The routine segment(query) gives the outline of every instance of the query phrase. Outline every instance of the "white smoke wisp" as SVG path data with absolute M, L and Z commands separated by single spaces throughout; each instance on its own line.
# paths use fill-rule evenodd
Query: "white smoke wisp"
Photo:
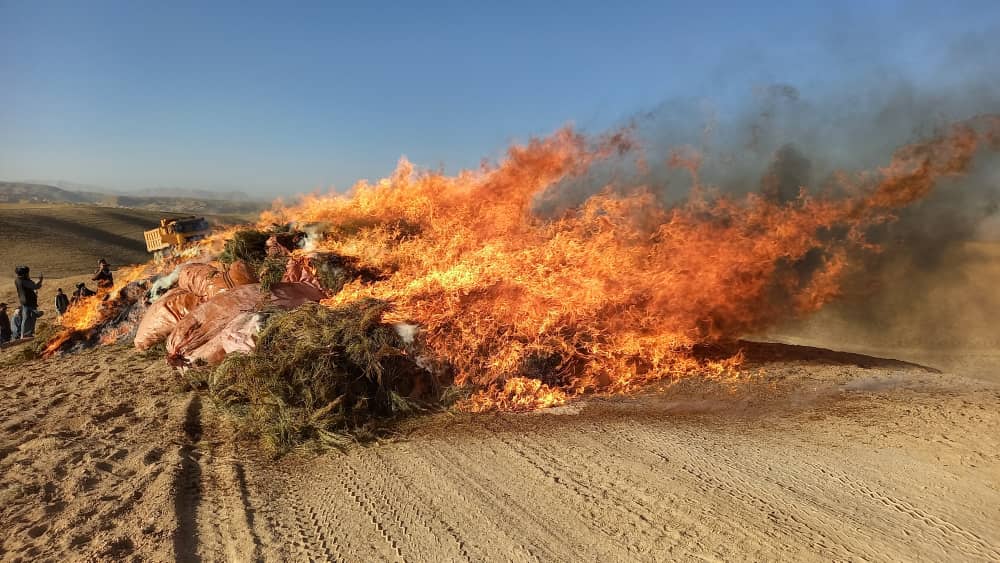
M 404 343 L 408 345 L 413 343 L 420 330 L 419 326 L 407 323 L 397 323 L 393 325 L 397 333 L 403 341 Z
M 149 302 L 154 303 L 176 284 L 179 278 L 180 266 L 177 266 L 170 274 L 157 278 L 152 284 L 149 290 Z
M 306 252 L 312 252 L 316 250 L 318 245 L 322 240 L 330 225 L 323 223 L 308 223 L 310 224 L 299 225 L 296 227 L 301 229 L 306 235 L 299 241 L 299 247 Z

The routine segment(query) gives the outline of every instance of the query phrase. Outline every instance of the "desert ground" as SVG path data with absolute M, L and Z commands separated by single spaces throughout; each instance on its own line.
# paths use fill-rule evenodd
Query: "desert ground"
M 0 561 L 404 561 L 757 560 L 1000 561 L 1000 341 L 987 313 L 999 297 L 981 277 L 1000 267 L 994 252 L 967 276 L 975 281 L 971 303 L 984 312 L 928 341 L 908 333 L 862 333 L 825 312 L 804 324 L 741 343 L 747 358 L 743 377 L 723 381 L 695 378 L 664 382 L 627 396 L 595 396 L 536 413 L 437 413 L 410 421 L 384 441 L 328 452 L 298 451 L 273 460 L 252 442 L 237 436 L 227 415 L 158 357 L 118 345 L 50 359 L 15 362 L 26 342 L 0 352 Z M 82 252 L 70 263 L 49 230 L 34 240 L 48 251 L 27 256 L 65 288 L 88 274 L 99 256 Z M 951 286 L 935 297 L 954 310 L 971 292 Z M 24 259 L 3 251 L 0 268 Z M 10 300 L 12 284 L 3 284 L 0 297 Z M 114 240 L 94 252 L 116 252 Z
M 979 356 L 974 373 L 783 344 L 749 345 L 748 357 L 760 373 L 741 382 L 679 381 L 625 397 L 596 397 L 537 413 L 479 415 L 444 413 L 408 425 L 393 439 L 340 452 L 297 452 L 273 461 L 233 435 L 225 415 L 159 360 L 112 347 L 5 368 L 0 379 L 0 502 L 0 558 L 12 561 L 114 560 L 154 561 L 499 560 L 998 560 L 1000 554 L 1000 409 L 1000 355 Z

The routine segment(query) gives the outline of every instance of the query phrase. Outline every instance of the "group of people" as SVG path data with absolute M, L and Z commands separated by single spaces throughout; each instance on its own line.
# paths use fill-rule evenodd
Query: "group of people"
M 31 279 L 29 266 L 16 266 L 15 271 L 15 284 L 19 302 L 19 306 L 11 319 L 8 314 L 8 304 L 0 301 L 0 345 L 11 341 L 34 336 L 36 321 L 44 312 L 38 308 L 38 290 L 43 286 L 44 276 L 40 274 L 37 281 Z M 101 259 L 98 263 L 98 270 L 91 279 L 97 283 L 98 291 L 89 290 L 84 282 L 78 283 L 71 297 L 67 295 L 58 287 L 54 302 L 55 309 L 60 317 L 74 304 L 101 291 L 107 292 L 115 285 L 108 261 Z

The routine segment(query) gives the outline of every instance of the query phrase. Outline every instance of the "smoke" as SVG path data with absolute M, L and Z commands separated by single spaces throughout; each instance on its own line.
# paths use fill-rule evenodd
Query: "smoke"
M 316 250 L 318 245 L 322 240 L 325 234 L 330 228 L 329 224 L 323 223 L 305 223 L 307 224 L 295 225 L 295 227 L 302 230 L 305 234 L 299 242 L 299 248 L 307 252 L 311 252 Z
M 395 323 L 393 327 L 400 338 L 407 345 L 412 344 L 419 333 L 419 326 L 409 323 Z
M 176 284 L 179 277 L 180 270 L 180 266 L 177 266 L 170 274 L 157 278 L 152 284 L 148 292 L 148 299 L 150 303 L 154 303 L 166 293 L 171 288 Z
M 954 123 L 1000 112 L 1000 96 L 994 70 L 967 62 L 981 57 L 982 41 L 969 39 L 949 50 L 949 61 L 962 60 L 966 72 L 950 69 L 940 84 L 928 86 L 898 76 L 802 90 L 793 85 L 779 83 L 753 89 L 746 104 L 717 103 L 707 99 L 675 99 L 628 119 L 627 129 L 641 148 L 599 163 L 585 176 L 568 178 L 536 200 L 535 213 L 553 218 L 603 190 L 626 194 L 640 187 L 651 191 L 660 204 L 670 207 L 689 201 L 691 193 L 740 197 L 753 192 L 778 203 L 794 202 L 803 193 L 837 197 L 856 195 L 860 187 L 876 181 L 899 147 L 943 135 Z M 994 288 L 1000 283 L 1000 274 L 994 266 L 1000 257 L 1000 159 L 992 151 L 979 151 L 968 174 L 945 178 L 925 197 L 896 212 L 894 219 L 869 228 L 864 237 L 878 249 L 851 254 L 839 301 L 812 320 L 791 322 L 777 330 L 784 333 L 801 333 L 819 340 L 912 347 L 1000 345 L 1000 298 Z M 815 261 L 807 258 L 791 266 L 807 277 Z M 831 238 L 847 236 L 847 232 L 829 232 Z

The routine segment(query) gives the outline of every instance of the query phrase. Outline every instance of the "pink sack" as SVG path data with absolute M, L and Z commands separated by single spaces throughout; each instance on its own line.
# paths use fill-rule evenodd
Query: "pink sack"
M 257 311 L 265 301 L 265 296 L 260 294 L 259 284 L 249 284 L 219 294 L 205 302 L 180 321 L 167 338 L 167 347 L 168 361 L 175 365 L 183 365 L 191 362 L 190 354 L 217 336 L 240 313 Z
M 179 321 L 185 317 L 201 303 L 201 299 L 191 292 L 178 288 L 169 291 L 158 300 L 147 308 L 139 324 L 134 341 L 135 347 L 140 350 L 145 350 L 157 344 L 169 335 Z
M 203 362 L 210 365 L 216 365 L 222 362 L 229 353 L 238 352 L 247 353 L 252 352 L 255 346 L 255 339 L 261 328 L 262 318 L 258 313 L 246 312 L 237 315 L 216 335 L 204 344 L 187 354 L 186 359 L 191 363 Z
M 220 363 L 228 352 L 235 351 L 250 352 L 253 348 L 260 321 L 255 313 L 266 307 L 285 309 L 292 309 L 308 302 L 318 302 L 326 296 L 322 291 L 307 284 L 295 283 L 281 283 L 273 285 L 270 294 L 260 294 L 260 284 L 242 285 L 217 295 L 204 303 L 180 321 L 167 338 L 168 363 L 179 366 L 187 365 L 199 360 L 212 365 Z

